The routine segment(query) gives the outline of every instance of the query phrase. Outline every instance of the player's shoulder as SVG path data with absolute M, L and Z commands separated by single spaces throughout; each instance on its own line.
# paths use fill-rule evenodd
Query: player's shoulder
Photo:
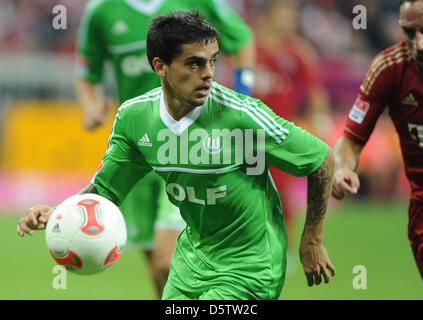
M 150 108 L 157 103 L 159 103 L 162 91 L 162 87 L 159 87 L 141 95 L 125 101 L 119 108 L 118 112 L 123 115 L 138 113 L 148 112 L 152 109 Z
M 403 65 L 404 63 L 409 61 L 412 59 L 412 55 L 405 41 L 401 41 L 395 45 L 388 48 L 379 53 L 373 60 L 369 69 L 373 72 L 387 70 L 391 70 Z
M 242 120 L 249 119 L 255 120 L 263 118 L 274 117 L 273 111 L 260 100 L 237 92 L 222 85 L 216 82 L 213 82 L 212 88 L 209 99 L 214 106 L 213 110 L 226 111 L 230 113 L 232 119 L 238 118 Z M 236 118 L 232 118 L 233 115 Z
M 362 92 L 367 95 L 371 92 L 373 87 L 380 87 L 376 85 L 379 82 L 383 82 L 386 90 L 389 84 L 394 84 L 399 75 L 403 74 L 404 69 L 413 58 L 411 53 L 407 45 L 403 40 L 393 46 L 389 47 L 378 54 L 372 61 L 366 75 L 361 88 Z
M 238 106 L 246 104 L 252 104 L 256 103 L 261 102 L 260 100 L 243 94 L 239 93 L 220 84 L 216 82 L 213 82 L 211 91 L 210 96 L 212 100 L 226 106 Z
M 412 58 L 411 53 L 405 41 L 402 41 L 384 50 L 377 55 L 373 60 L 372 65 L 377 64 L 382 62 L 386 63 L 388 62 L 392 62 L 392 65 L 396 65 L 401 63 L 405 60 L 409 58 Z

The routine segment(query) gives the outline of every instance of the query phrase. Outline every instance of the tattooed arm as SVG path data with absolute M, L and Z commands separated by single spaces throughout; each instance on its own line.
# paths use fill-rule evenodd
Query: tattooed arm
M 330 280 L 328 269 L 333 277 L 335 274 L 335 268 L 329 259 L 328 254 L 323 245 L 323 233 L 325 217 L 329 199 L 331 194 L 332 184 L 332 178 L 334 165 L 333 154 L 330 149 L 324 161 L 318 170 L 308 176 L 307 187 L 307 202 L 306 219 L 304 229 L 302 235 L 300 247 L 300 257 L 306 276 L 308 285 L 311 286 L 320 284 L 323 276 L 325 284 Z

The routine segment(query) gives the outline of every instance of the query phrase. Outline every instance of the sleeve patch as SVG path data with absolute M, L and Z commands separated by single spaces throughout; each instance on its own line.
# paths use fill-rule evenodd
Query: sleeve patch
M 361 124 L 363 121 L 370 107 L 370 105 L 368 102 L 364 101 L 359 97 L 358 97 L 355 102 L 349 114 L 349 118 L 353 121 L 359 124 Z
M 103 167 L 104 165 L 102 160 L 101 162 L 95 173 L 90 182 L 92 185 L 94 182 L 96 177 Z

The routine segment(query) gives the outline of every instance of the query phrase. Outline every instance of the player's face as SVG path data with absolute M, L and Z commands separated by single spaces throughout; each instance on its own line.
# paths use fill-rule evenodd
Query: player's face
M 402 29 L 406 42 L 419 68 L 419 69 L 423 71 L 423 0 L 413 2 L 407 2 L 402 5 L 400 11 L 400 25 Z
M 267 14 L 265 15 L 266 23 L 270 25 L 273 29 L 284 34 L 291 34 L 297 32 L 298 22 L 298 15 L 297 10 L 294 3 L 290 1 L 277 1 L 272 4 L 267 10 Z
M 182 45 L 182 53 L 173 59 L 171 64 L 165 66 L 165 73 L 164 82 L 165 88 L 176 103 L 183 107 L 194 107 L 203 105 L 206 101 L 211 89 L 211 83 L 214 75 L 216 62 L 219 56 L 219 50 L 217 40 L 207 43 L 195 43 Z

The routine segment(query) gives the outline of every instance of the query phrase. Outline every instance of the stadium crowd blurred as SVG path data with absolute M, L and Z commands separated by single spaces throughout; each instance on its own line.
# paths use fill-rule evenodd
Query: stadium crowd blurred
M 293 31 L 315 51 L 314 55 L 307 53 L 315 67 L 315 72 L 327 92 L 332 120 L 331 134 L 326 139 L 331 147 L 341 133 L 345 118 L 356 97 L 360 84 L 372 58 L 380 51 L 398 42 L 401 38 L 401 33 L 398 23 L 398 0 L 375 1 L 371 0 L 298 0 L 295 19 L 299 26 Z M 5 106 L 18 99 L 57 99 L 73 97 L 72 83 L 73 79 L 72 65 L 77 30 L 86 1 L 82 0 L 63 1 L 53 0 L 0 0 L 0 117 Z M 404 178 L 397 140 L 394 130 L 388 119 L 379 123 L 374 134 L 369 142 L 368 152 L 363 155 L 360 167 L 363 184 L 360 194 L 364 196 L 380 197 L 391 200 L 394 196 L 407 196 L 408 186 Z M 269 0 L 226 0 L 248 23 L 255 31 L 257 14 Z M 67 12 L 67 30 L 55 30 L 52 26 L 53 17 L 52 8 L 56 5 L 65 5 Z M 357 14 L 353 12 L 353 8 L 360 5 L 366 7 L 367 17 L 367 29 L 355 30 L 352 23 Z M 50 62 L 56 59 L 61 63 L 66 61 L 67 70 L 62 63 L 58 72 L 47 72 L 48 77 L 33 66 L 35 62 L 44 61 Z M 217 69 L 216 80 L 228 85 L 225 73 L 226 67 Z M 301 99 L 303 92 L 300 88 L 296 93 L 298 99 L 296 103 L 304 104 L 300 110 L 300 114 L 305 112 L 305 99 Z M 40 59 L 25 64 L 28 56 L 40 57 Z M 54 90 L 55 85 L 66 86 L 65 90 Z M 0 170 L 6 156 L 3 151 L 0 164 Z M 277 88 L 278 82 L 271 85 Z M 0 129 L 5 127 L 3 122 Z M 0 146 L 4 141 L 0 140 Z M 257 78 L 256 83 L 261 81 Z
M 359 53 L 373 55 L 398 40 L 400 35 L 397 27 L 398 13 L 398 5 L 397 0 L 374 1 L 368 0 L 353 0 L 349 1 L 335 0 L 297 0 L 300 16 L 300 32 L 311 41 L 321 55 L 325 55 Z M 61 1 L 55 0 L 38 0 L 34 1 L 16 0 L 0 0 L 0 50 L 19 52 L 47 51 L 52 52 L 73 54 L 76 33 L 86 0 Z M 237 12 L 251 23 L 255 11 L 269 0 L 226 0 Z M 67 12 L 67 23 L 68 29 L 64 32 L 57 32 L 50 26 L 53 17 L 52 8 L 56 5 L 65 5 Z M 364 6 L 367 10 L 367 30 L 355 32 L 351 26 L 354 17 L 353 8 L 358 5 Z

